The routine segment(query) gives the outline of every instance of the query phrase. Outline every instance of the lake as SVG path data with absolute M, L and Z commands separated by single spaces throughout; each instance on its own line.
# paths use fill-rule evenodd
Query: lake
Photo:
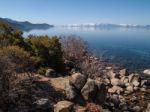
M 47 35 L 51 36 L 56 35 L 61 36 L 61 35 L 65 36 L 70 35 L 75 35 L 79 36 L 89 43 L 90 46 L 93 52 L 96 52 L 98 56 L 104 57 L 107 61 L 118 64 L 131 70 L 140 70 L 140 71 L 147 68 L 150 68 L 150 29 L 130 28 L 119 28 L 103 29 L 91 27 L 86 28 L 74 27 L 55 27 L 47 30 L 33 30 L 29 32 L 24 32 L 24 36 L 26 36 L 30 34 L 41 35 Z

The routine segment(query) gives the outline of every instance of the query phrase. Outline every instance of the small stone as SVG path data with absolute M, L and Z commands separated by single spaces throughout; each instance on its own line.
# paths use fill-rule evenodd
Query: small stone
M 141 80 L 141 86 L 145 85 L 147 81 L 148 80 Z
M 145 85 L 141 86 L 144 88 L 147 88 L 147 86 Z
M 131 101 L 137 101 L 137 97 L 136 96 L 132 96 Z
M 128 109 L 128 107 L 126 103 L 120 103 L 119 107 L 120 107 L 122 111 L 124 111 Z
M 129 85 L 131 86 L 129 86 L 125 89 L 131 93 L 133 92 L 133 86 Z
M 125 69 L 121 69 L 123 70 L 120 70 L 119 74 L 122 76 L 128 76 L 129 74 L 127 70 Z
M 106 78 L 105 80 L 104 78 L 104 81 L 107 85 L 110 84 L 110 80 Z
M 58 103 L 54 105 L 54 112 L 72 112 L 73 110 L 73 105 L 75 105 L 71 102 L 67 101 L 62 101 L 58 102 Z
M 150 76 L 150 69 L 147 69 L 142 72 L 147 76 Z
M 127 95 L 131 93 L 130 91 L 124 91 L 125 94 L 123 95 Z
M 138 87 L 134 87 L 134 90 L 138 90 L 140 88 Z
M 123 89 L 121 87 L 117 86 L 113 86 L 113 87 L 108 89 L 108 92 L 111 93 L 115 93 L 119 94 L 123 92 Z
M 45 75 L 47 77 L 55 77 L 56 75 L 56 74 L 55 70 L 51 69 L 47 69 Z
M 123 76 L 121 79 L 121 82 L 125 85 L 127 83 L 129 83 L 129 80 L 127 76 Z
M 109 88 L 108 91 L 110 93 L 115 93 L 117 91 L 111 88 Z
M 132 84 L 136 87 L 137 87 L 141 84 L 137 81 L 133 81 Z
M 140 88 L 141 91 L 144 92 L 146 91 L 146 88 Z
M 109 78 L 115 78 L 116 76 L 116 72 L 115 74 L 113 70 L 109 70 L 111 71 L 108 71 L 107 76 L 108 74 Z
M 148 103 L 147 108 L 145 112 L 150 112 L 150 103 Z
M 136 112 L 140 112 L 141 110 L 142 109 L 138 106 L 136 106 L 131 109 Z
M 121 83 L 120 79 L 116 78 L 112 78 L 111 80 L 111 84 L 114 86 L 118 86 L 122 85 L 122 81 Z
M 109 70 L 113 69 L 111 68 L 113 67 L 107 67 L 104 69 Z
M 87 112 L 87 108 L 86 107 L 78 106 L 77 106 L 75 110 L 75 112 Z
M 126 83 L 125 85 L 126 87 L 130 86 L 130 83 Z
M 50 109 L 50 107 L 49 100 L 46 98 L 42 98 L 40 99 L 35 102 L 34 103 L 35 107 L 38 109 L 45 110 Z

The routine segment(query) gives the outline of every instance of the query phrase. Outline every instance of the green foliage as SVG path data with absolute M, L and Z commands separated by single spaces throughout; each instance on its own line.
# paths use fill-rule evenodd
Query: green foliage
M 32 69 L 34 64 L 36 64 L 35 62 L 35 58 L 31 56 L 29 52 L 26 51 L 18 46 L 5 46 L 7 47 L 2 47 L 0 50 L 0 55 L 1 59 L 5 59 L 5 61 L 8 61 L 13 69 L 14 69 L 15 72 L 19 71 L 20 72 L 27 72 L 31 69 Z
M 3 53 L 13 53 L 20 58 L 17 59 L 26 59 L 25 57 L 30 57 L 26 55 L 29 54 L 33 57 L 35 57 L 34 60 L 34 65 L 36 69 L 50 67 L 54 68 L 57 71 L 62 71 L 63 67 L 63 53 L 61 49 L 61 45 L 57 36 L 50 37 L 48 36 L 35 36 L 31 35 L 27 37 L 29 38 L 24 39 L 22 36 L 22 32 L 18 30 L 16 30 L 11 27 L 6 23 L 0 22 L 0 47 L 6 50 L 7 51 Z M 20 62 L 24 63 L 25 62 L 20 60 Z M 6 55 L 11 55 L 9 54 L 8 54 Z M 27 60 L 26 60 L 27 62 L 29 61 Z M 21 57 L 22 55 L 23 57 Z
M 27 49 L 29 46 L 26 46 L 28 45 L 24 42 L 24 38 L 22 36 L 22 33 L 23 35 L 22 31 L 18 30 L 16 30 L 11 27 L 6 23 L 0 22 L 0 43 L 1 47 L 4 46 L 12 45 L 16 45 L 23 48 Z
M 47 36 L 36 36 L 30 35 L 26 40 L 26 41 L 31 48 L 31 53 L 35 56 L 36 56 L 38 61 L 39 61 L 38 67 L 51 67 L 58 71 L 61 71 L 63 68 L 63 61 L 62 56 L 63 54 L 61 49 L 61 45 L 59 41 L 59 38 L 55 36 L 51 37 L 51 38 Z

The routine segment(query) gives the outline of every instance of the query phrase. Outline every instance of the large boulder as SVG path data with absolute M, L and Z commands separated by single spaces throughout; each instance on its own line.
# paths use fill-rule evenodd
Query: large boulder
M 97 91 L 97 86 L 94 80 L 90 79 L 88 79 L 86 83 L 83 88 L 82 87 L 81 93 L 84 99 L 84 100 L 88 101 L 92 101 L 96 99 L 95 98 Z
M 105 102 L 107 94 L 106 87 L 107 86 L 103 83 L 98 81 L 96 83 L 98 89 L 97 92 L 96 96 L 96 100 L 99 104 L 103 104 Z
M 65 89 L 66 97 L 68 100 L 72 100 L 75 99 L 76 95 L 77 95 L 76 91 L 74 87 L 67 83 L 65 86 Z
M 62 101 L 58 102 L 58 103 L 54 105 L 54 112 L 72 112 L 73 110 L 73 108 L 74 104 L 72 102 L 68 101 Z
M 86 76 L 80 73 L 76 73 L 72 75 L 69 81 L 70 81 L 70 84 L 74 86 L 74 87 L 80 91 L 85 84 L 87 79 Z
M 47 69 L 45 75 L 47 77 L 55 77 L 56 75 L 56 74 L 55 70 L 51 69 Z

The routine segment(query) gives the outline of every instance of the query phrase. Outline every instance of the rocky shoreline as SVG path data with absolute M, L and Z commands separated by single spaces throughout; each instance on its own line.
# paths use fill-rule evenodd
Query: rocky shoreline
M 65 92 L 65 97 L 66 95 L 65 101 L 61 101 L 54 105 L 54 112 L 74 112 L 72 111 L 79 112 L 108 112 L 149 112 L 150 110 L 150 89 L 149 85 L 150 85 L 148 78 L 149 78 L 149 69 L 145 70 L 143 73 L 145 74 L 145 78 L 141 77 L 141 74 L 137 73 L 130 73 L 125 69 L 119 70 L 115 70 L 114 71 L 112 67 L 106 67 L 103 70 L 101 77 L 97 77 L 93 79 L 92 79 L 87 76 L 83 74 L 78 72 L 74 72 L 69 78 L 68 81 L 63 89 Z M 95 105 L 97 106 L 93 108 L 95 108 L 99 110 L 100 111 L 95 111 L 93 110 L 95 109 L 88 111 L 87 104 L 90 104 L 88 103 L 93 103 L 90 105 Z M 83 111 L 78 111 L 78 107 L 81 107 L 79 108 Z

